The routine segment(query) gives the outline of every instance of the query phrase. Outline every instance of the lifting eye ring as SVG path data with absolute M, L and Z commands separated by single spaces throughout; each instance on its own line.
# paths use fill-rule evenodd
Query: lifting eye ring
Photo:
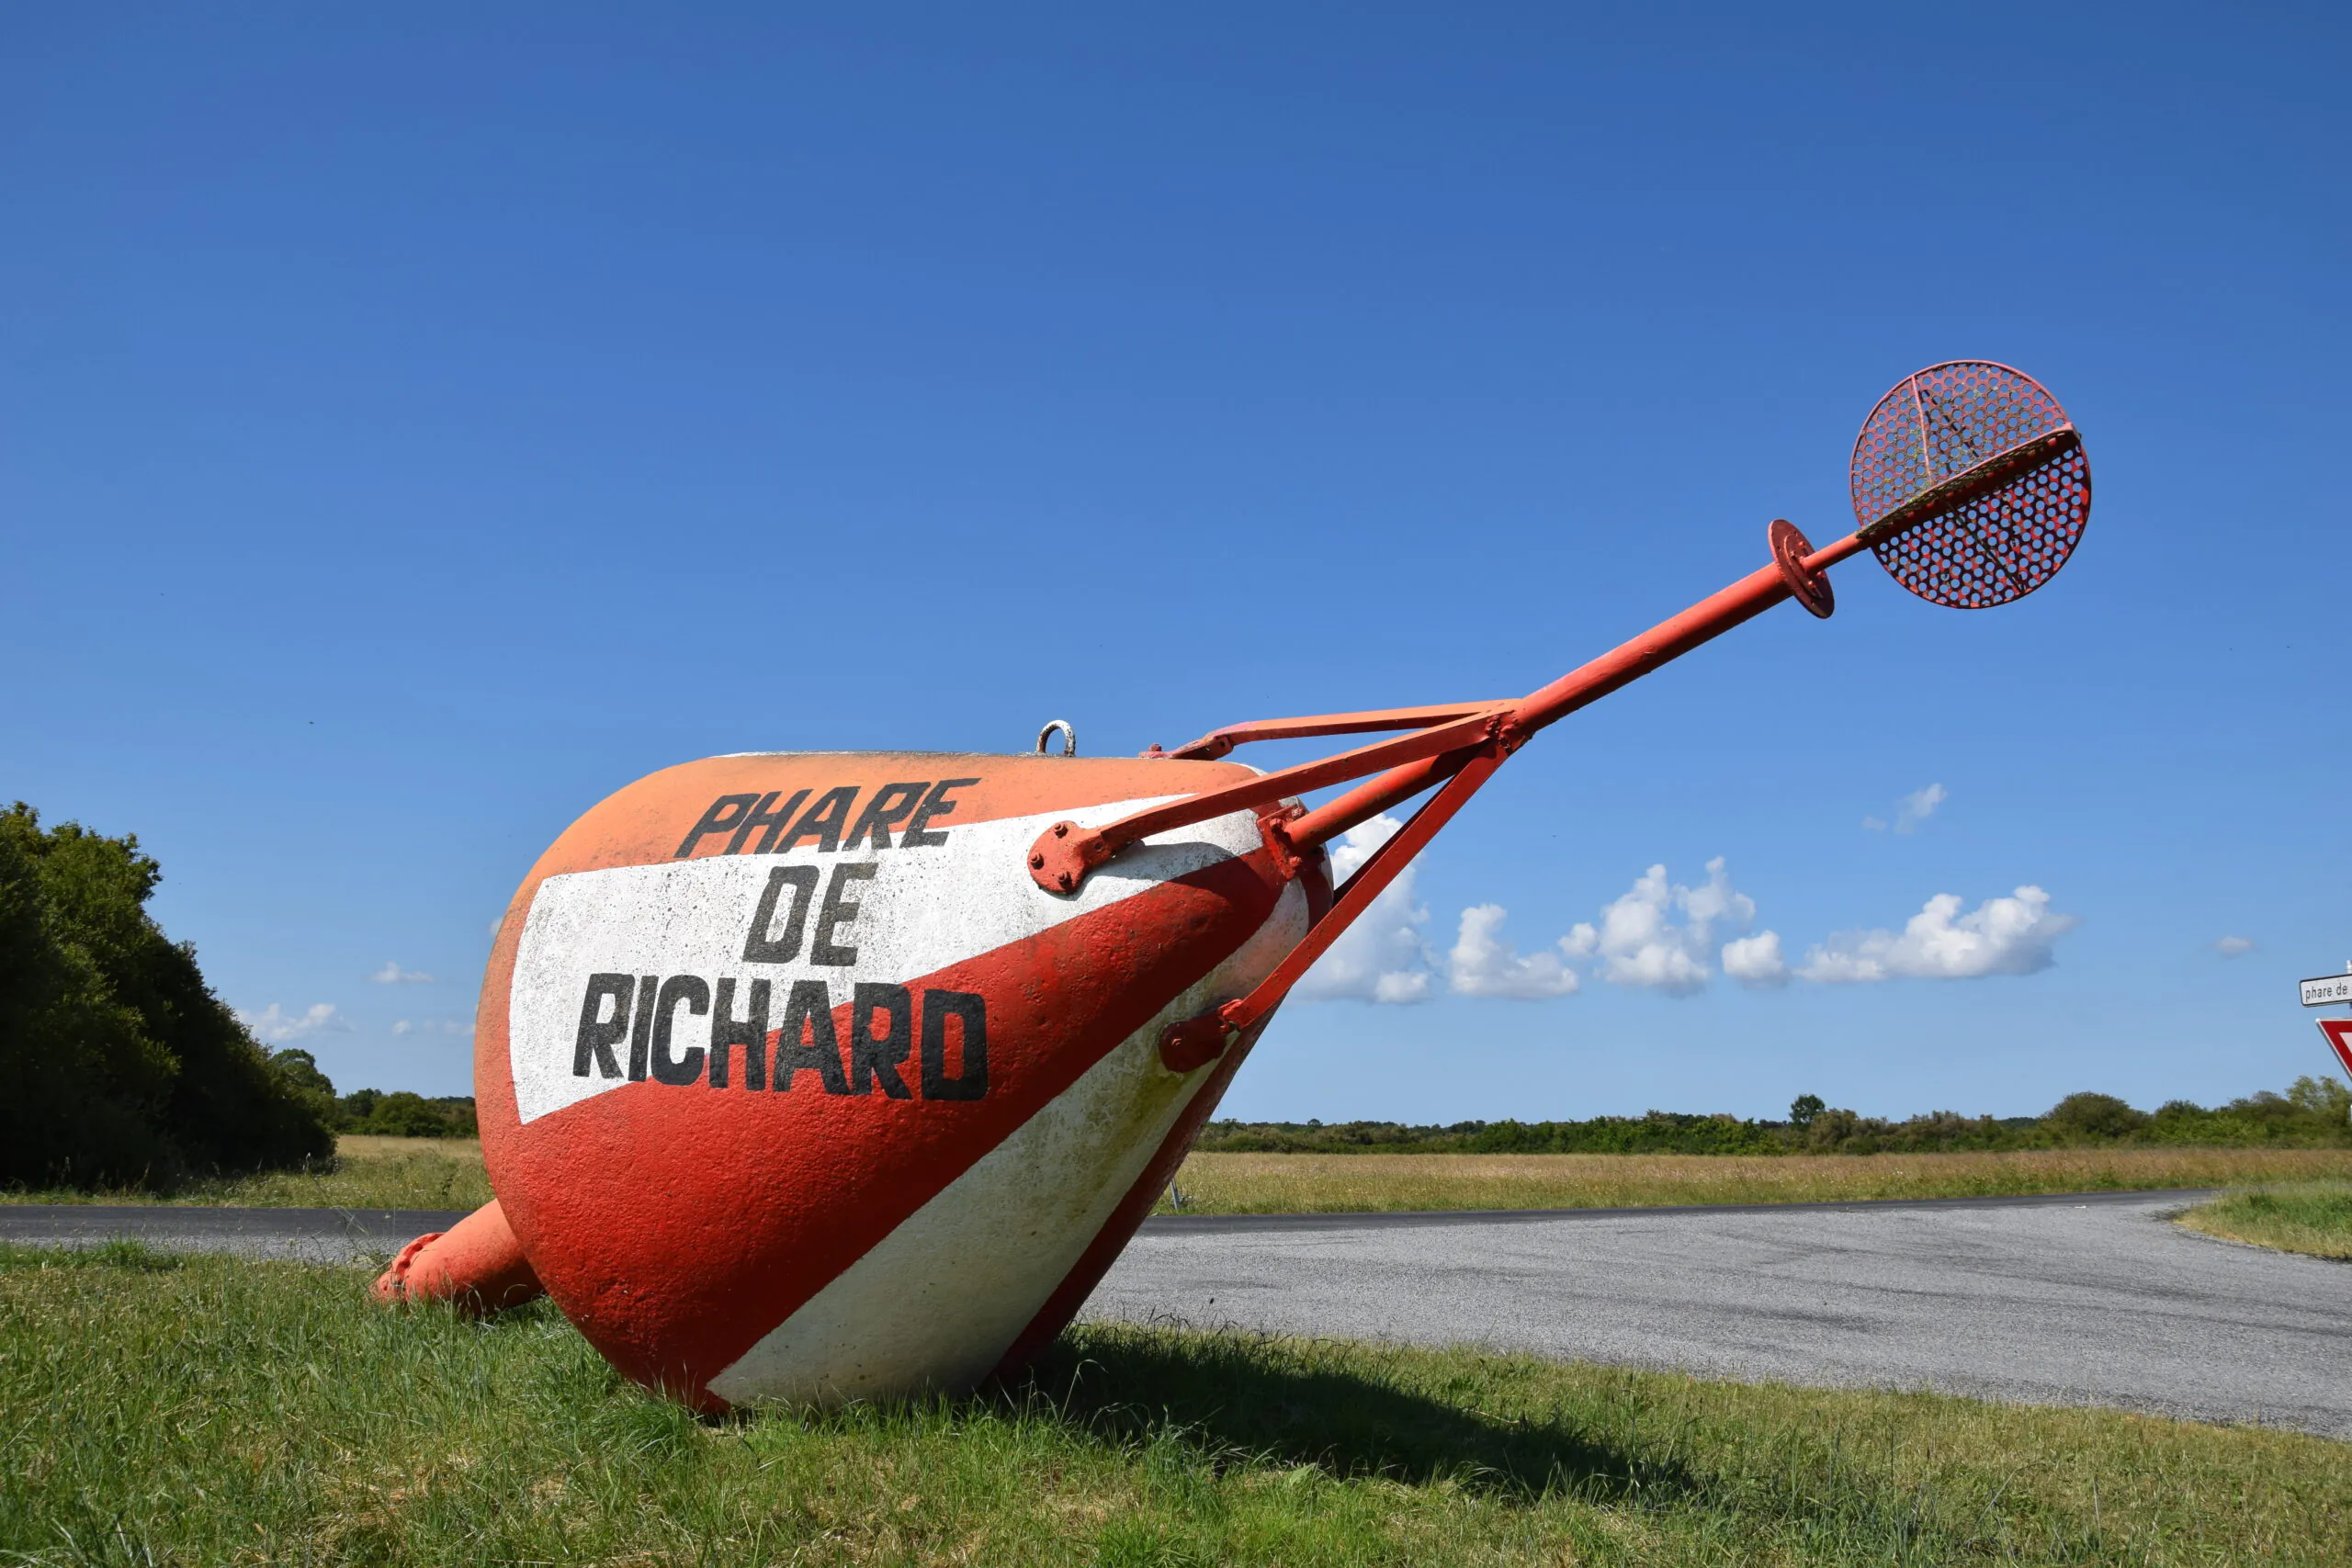
M 1074 727 L 1067 720 L 1055 718 L 1039 730 L 1035 750 L 1040 755 L 1048 755 L 1048 740 L 1057 729 L 1063 733 L 1065 742 L 1060 756 L 1074 757 L 1077 753 L 1077 744 Z

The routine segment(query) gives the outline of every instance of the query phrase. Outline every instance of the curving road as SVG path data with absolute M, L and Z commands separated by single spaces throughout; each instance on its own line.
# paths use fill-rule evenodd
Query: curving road
M 1177 1219 L 1146 1227 L 1088 1303 L 1088 1316 L 1426 1344 L 1464 1344 L 1746 1380 L 1937 1390 L 2025 1403 L 2105 1405 L 2210 1420 L 2262 1422 L 2352 1439 L 2352 1267 L 2211 1240 L 2167 1223 L 2169 1215 L 2210 1194 L 2177 1192 L 1855 1204 L 1442 1216 Z
M 2352 1267 L 2216 1242 L 2165 1223 L 2201 1191 L 1838 1204 L 1418 1214 L 1160 1217 L 1148 1222 L 1087 1305 L 1086 1316 L 1428 1344 L 1463 1344 L 1750 1380 L 1939 1390 L 2029 1403 L 2098 1404 L 2213 1420 L 2256 1421 L 2352 1439 Z M 76 1246 L 130 1234 L 160 1247 L 320 1262 L 375 1258 L 461 1216 L 424 1212 L 0 1206 L 0 1241 Z

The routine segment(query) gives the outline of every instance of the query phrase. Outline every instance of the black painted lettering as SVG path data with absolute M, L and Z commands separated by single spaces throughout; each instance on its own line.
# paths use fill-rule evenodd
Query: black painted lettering
M 854 921 L 862 904 L 842 897 L 847 883 L 872 880 L 878 869 L 874 863 L 847 863 L 835 864 L 815 925 L 809 953 L 810 964 L 831 966 L 851 966 L 857 962 L 857 949 L 853 946 L 837 945 L 832 940 L 837 928 Z
M 744 1050 L 744 1084 L 748 1089 L 759 1090 L 766 1088 L 767 1022 L 771 992 L 770 981 L 756 978 L 749 984 L 748 1015 L 740 1021 L 732 1015 L 738 981 L 729 976 L 718 979 L 712 1015 L 707 1082 L 715 1089 L 729 1086 L 730 1048 L 740 1043 Z
M 833 852 L 838 851 L 844 824 L 848 821 L 852 806 L 858 792 L 856 786 L 841 786 L 826 792 L 775 846 L 778 852 L 789 850 L 803 838 L 814 838 L 820 852 Z
M 731 829 L 741 822 L 758 797 L 752 794 L 727 795 L 717 799 L 687 835 L 674 853 L 673 858 L 688 858 L 701 839 Z
M 744 962 L 781 964 L 791 962 L 799 955 L 808 916 L 818 877 L 817 868 L 811 865 L 773 867 L 755 910 L 754 919 L 741 955 Z M 793 887 L 793 897 L 782 935 L 773 935 L 775 911 L 785 886 Z
M 794 981 L 789 991 L 775 1053 L 772 1085 L 775 1091 L 788 1091 L 798 1070 L 814 1070 L 820 1074 L 826 1094 L 848 1093 L 828 988 L 822 981 Z
M 648 1075 L 654 1003 L 660 982 L 660 976 L 645 976 L 639 982 L 631 1036 L 631 1050 L 628 1077 L 632 1081 L 643 1081 Z
M 978 994 L 934 989 L 924 992 L 921 1047 L 922 1096 L 927 1100 L 978 1100 L 985 1096 L 988 1086 L 987 1038 L 984 998 Z M 952 1077 L 947 1071 L 949 1019 L 957 1020 L 960 1036 L 959 1072 Z
M 704 1070 L 706 1052 L 703 1046 L 691 1046 L 681 1055 L 673 1055 L 673 1038 L 676 1007 L 683 1001 L 695 1016 L 707 1015 L 710 1008 L 710 987 L 702 978 L 690 975 L 671 976 L 662 983 L 656 1001 L 651 1048 L 651 1071 L 655 1079 L 668 1085 L 686 1085 L 699 1080 Z
M 593 1057 L 599 1076 L 611 1080 L 620 1078 L 623 1071 L 611 1048 L 628 1034 L 634 981 L 628 975 L 600 973 L 591 975 L 583 1000 L 575 1047 L 574 1076 L 588 1077 Z M 609 999 L 614 1005 L 611 1019 L 602 1018 L 603 1004 Z
M 762 830 L 760 844 L 752 852 L 763 852 L 809 793 L 805 789 L 797 793 L 780 808 L 769 809 L 780 792 L 771 791 L 763 795 L 755 806 L 744 815 L 729 840 L 726 852 L 731 854 L 742 852 L 747 840 L 755 829 Z
M 929 780 L 886 784 L 871 798 L 844 840 L 845 849 L 858 849 L 870 833 L 874 849 L 884 850 L 892 847 L 888 830 L 913 813 L 929 785 Z
M 900 848 L 910 848 L 944 845 L 947 842 L 947 833 L 926 831 L 928 825 L 936 818 L 952 813 L 957 804 L 947 797 L 949 790 L 980 783 L 978 778 L 955 778 L 943 780 L 933 785 L 920 807 L 914 813 L 900 839 Z
M 905 986 L 857 982 L 853 990 L 850 1043 L 850 1093 L 865 1096 L 877 1080 L 888 1099 L 910 1099 L 912 1093 L 896 1070 L 912 1050 L 911 998 Z M 888 1015 L 887 1032 L 876 1034 L 873 1026 L 876 1015 Z

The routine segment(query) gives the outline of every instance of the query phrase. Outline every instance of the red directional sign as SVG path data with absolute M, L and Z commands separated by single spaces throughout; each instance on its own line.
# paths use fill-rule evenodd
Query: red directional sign
M 2318 1025 L 2348 1077 L 2352 1077 L 2352 1018 L 2319 1020 Z

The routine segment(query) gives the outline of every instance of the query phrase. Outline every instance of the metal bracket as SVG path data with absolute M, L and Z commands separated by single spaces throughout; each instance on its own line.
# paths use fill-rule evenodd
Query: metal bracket
M 1306 807 L 1300 804 L 1292 804 L 1263 814 L 1257 818 L 1261 839 L 1269 852 L 1273 868 L 1285 881 L 1295 879 L 1305 863 L 1302 853 L 1291 840 L 1284 825 L 1306 816 Z
M 1159 1051 L 1164 1066 L 1178 1075 L 1187 1074 L 1219 1058 L 1228 1047 L 1231 1031 L 1220 1010 L 1213 1010 L 1170 1026 L 1162 1034 Z
M 1077 823 L 1066 820 L 1053 824 L 1036 840 L 1028 860 L 1033 880 L 1047 891 L 1074 893 L 1089 870 L 1111 859 L 1118 848 L 1099 833 L 1084 831 Z
M 1826 572 L 1808 569 L 1805 563 L 1814 549 L 1803 533 L 1786 520 L 1774 519 L 1767 533 L 1774 563 L 1795 601 L 1816 618 L 1828 619 L 1835 610 L 1834 592 Z

